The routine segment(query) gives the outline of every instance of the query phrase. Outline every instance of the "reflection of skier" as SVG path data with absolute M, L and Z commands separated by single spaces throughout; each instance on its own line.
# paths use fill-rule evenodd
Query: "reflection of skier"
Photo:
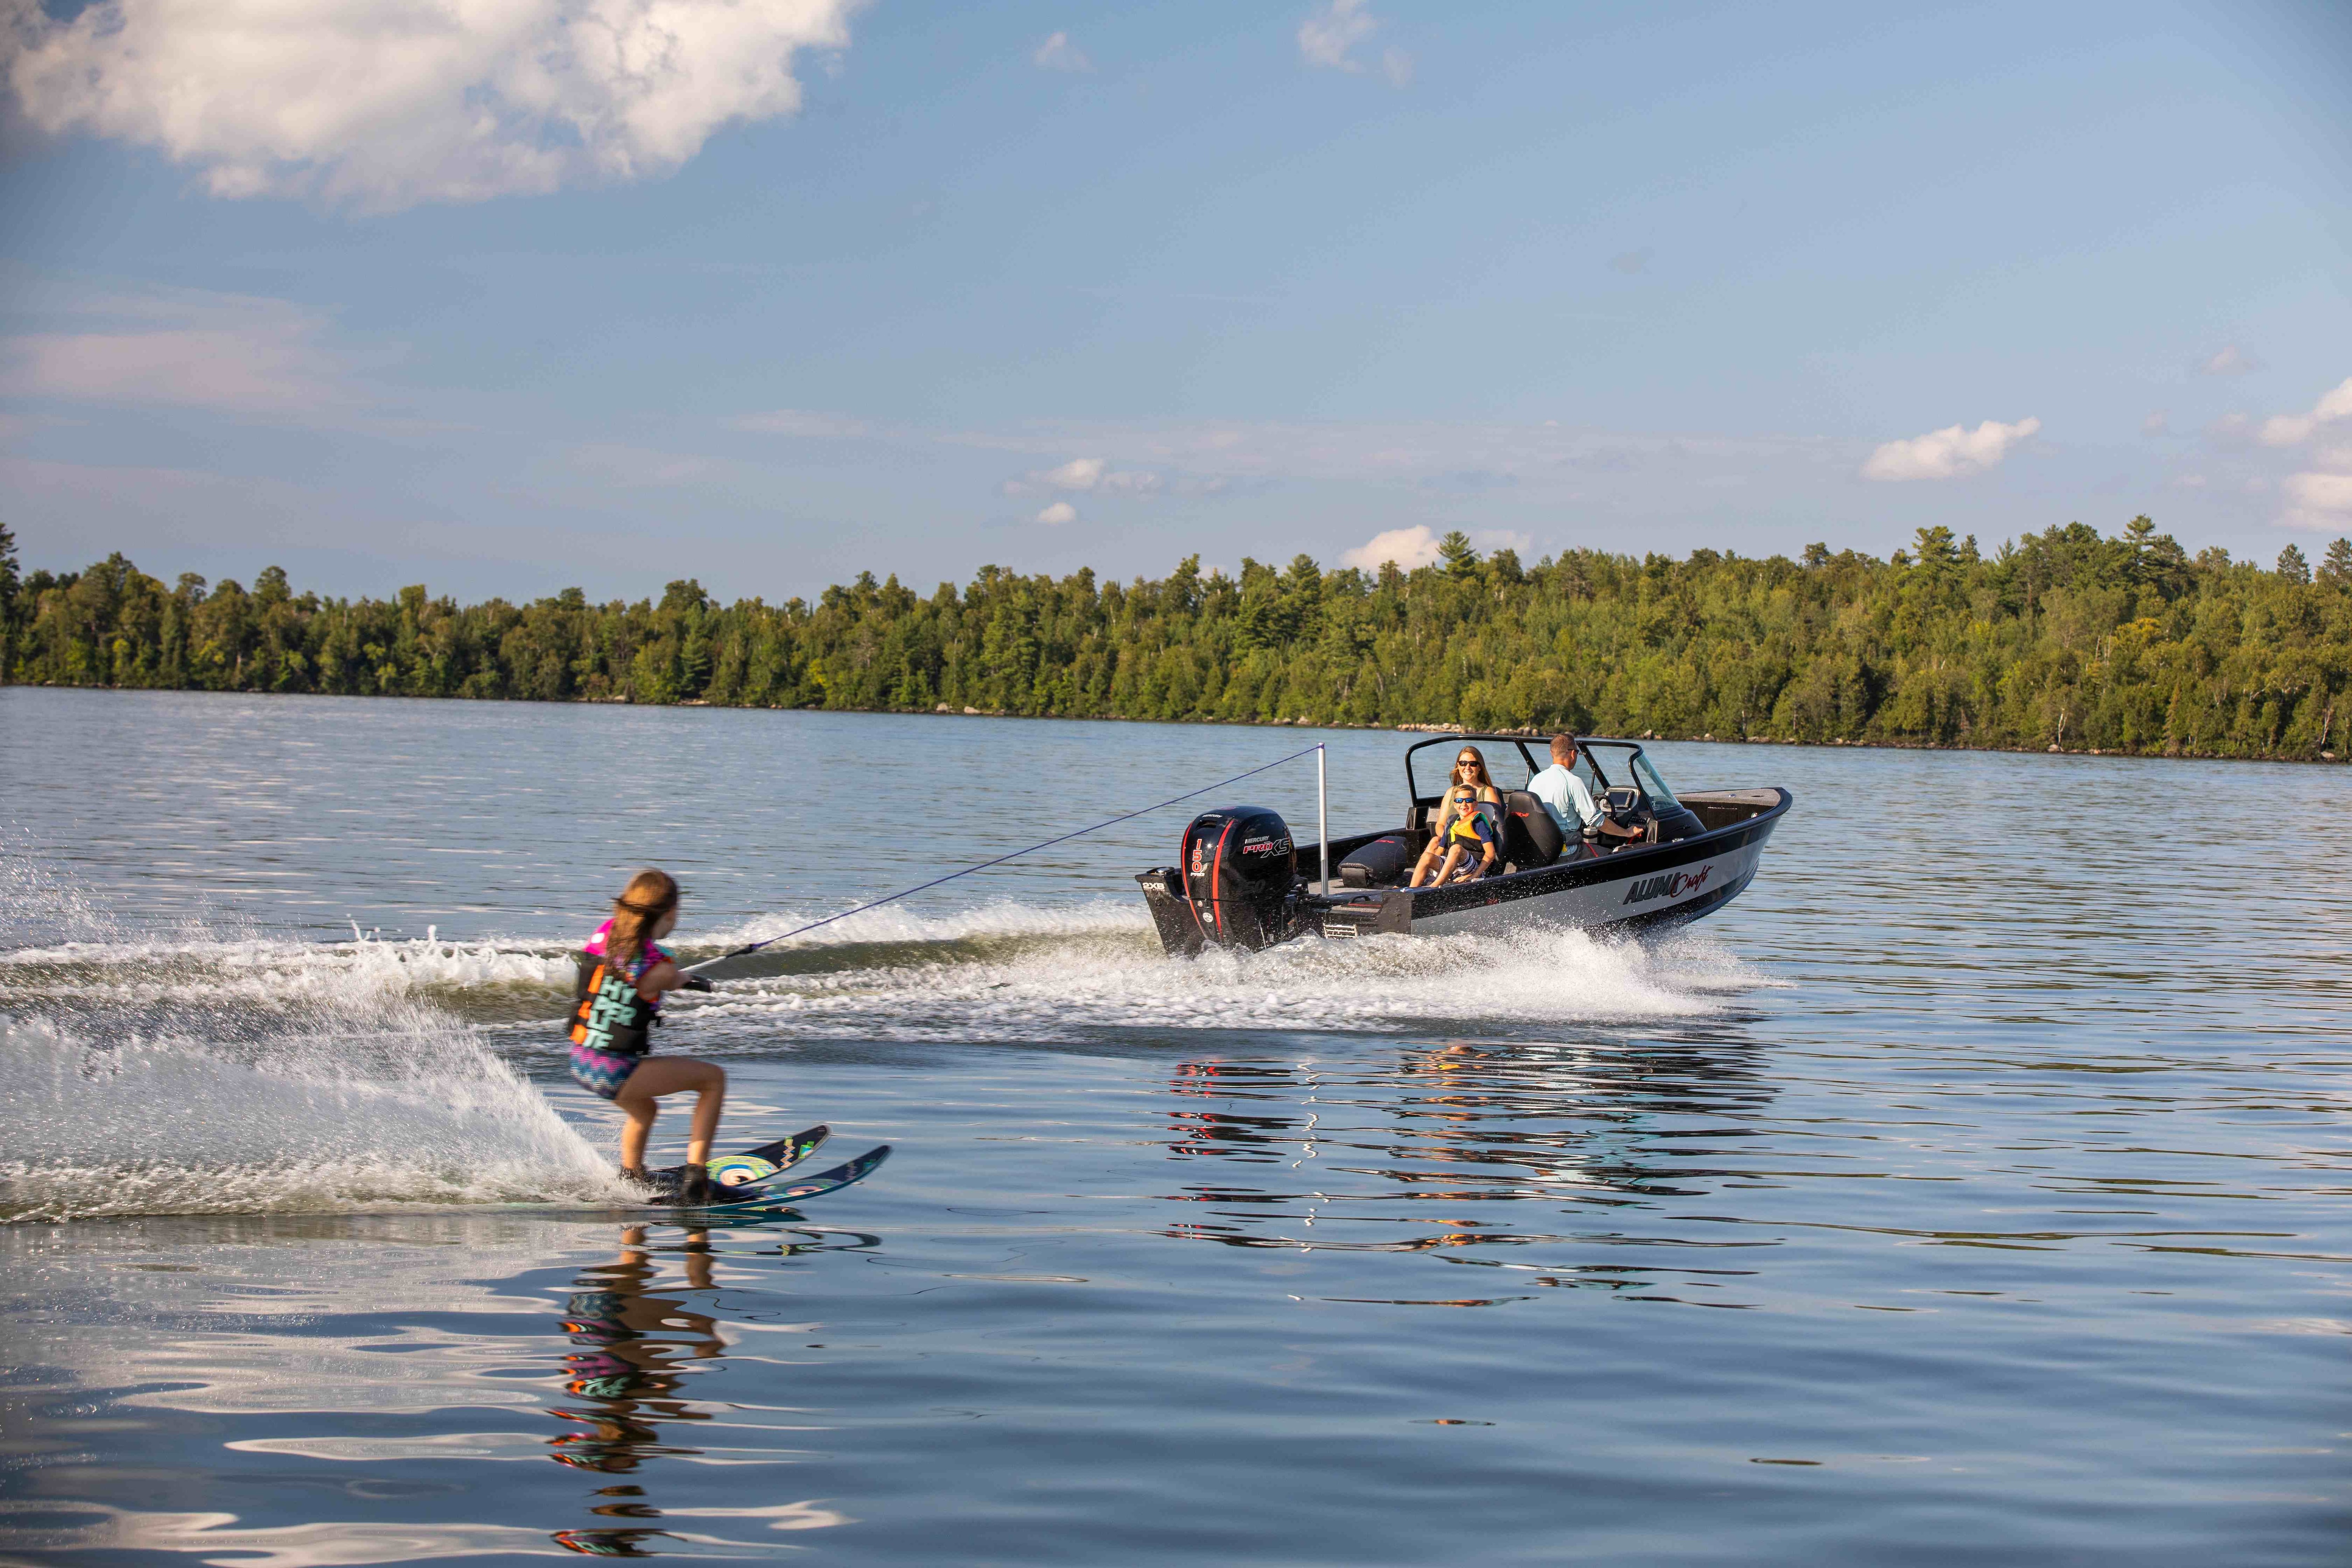
M 629 1473 L 653 1453 L 684 1451 L 663 1445 L 658 1422 L 709 1419 L 707 1415 L 676 1396 L 685 1376 L 681 1362 L 720 1357 L 725 1348 L 710 1316 L 690 1310 L 679 1300 L 646 1294 L 657 1271 L 645 1246 L 645 1229 L 632 1226 L 622 1234 L 623 1251 L 612 1265 L 583 1272 L 567 1303 L 563 1327 L 574 1348 L 565 1358 L 568 1393 L 593 1404 L 593 1408 L 553 1413 L 587 1429 L 554 1437 L 552 1458 L 571 1467 L 614 1474 Z M 692 1291 L 713 1289 L 707 1233 L 697 1231 L 687 1236 L 686 1287 Z
M 577 1553 L 614 1557 L 650 1557 L 663 1553 L 644 1549 L 641 1543 L 648 1540 L 669 1537 L 672 1532 L 653 1529 L 561 1531 L 552 1532 L 551 1539 L 560 1545 Z
M 660 1020 L 661 994 L 678 989 L 709 991 L 709 980 L 683 974 L 658 940 L 676 927 L 679 900 L 678 884 L 664 871 L 650 868 L 635 875 L 614 903 L 613 915 L 593 936 L 577 957 L 578 975 L 570 1036 L 572 1076 L 584 1088 L 614 1103 L 626 1116 L 620 1144 L 623 1175 L 652 1186 L 644 1168 L 646 1142 L 662 1096 L 691 1090 L 698 1095 L 685 1166 L 675 1195 L 682 1204 L 698 1205 L 709 1197 L 707 1165 L 725 1099 L 726 1075 L 716 1064 L 684 1057 L 652 1058 L 650 1031 Z

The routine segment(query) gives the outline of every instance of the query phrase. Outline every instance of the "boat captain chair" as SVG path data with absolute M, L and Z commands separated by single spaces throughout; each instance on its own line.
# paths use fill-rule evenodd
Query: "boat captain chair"
M 1549 866 L 1558 859 L 1566 842 L 1549 812 L 1538 798 L 1525 790 L 1504 791 L 1503 828 L 1500 858 L 1505 871 L 1520 871 Z

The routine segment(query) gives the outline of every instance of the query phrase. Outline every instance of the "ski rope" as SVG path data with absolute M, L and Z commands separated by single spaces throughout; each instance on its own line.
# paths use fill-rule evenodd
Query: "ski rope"
M 686 967 L 680 973 L 692 973 L 824 926 L 971 874 L 1222 788 L 1296 760 L 1313 754 L 1321 747 L 1312 746 L 1222 781 L 964 868 L 747 945 Z

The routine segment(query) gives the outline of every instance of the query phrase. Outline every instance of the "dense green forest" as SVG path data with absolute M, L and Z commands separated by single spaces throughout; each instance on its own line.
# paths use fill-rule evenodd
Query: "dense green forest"
M 927 595 L 866 574 L 808 602 L 718 604 L 693 580 L 670 583 L 659 599 L 593 604 L 576 588 L 530 603 L 461 605 L 414 585 L 385 600 L 299 594 L 274 565 L 246 585 L 185 574 L 168 586 L 117 553 L 77 574 L 19 573 L 13 541 L 0 527 L 0 676 L 12 682 L 106 687 L 950 711 L 1142 719 L 1571 728 L 1591 732 L 2310 758 L 2340 750 L 2352 679 L 2352 542 L 2335 541 L 2315 574 L 2294 544 L 2268 570 L 2211 548 L 2193 557 L 2141 517 L 2111 539 L 2079 522 L 2028 535 L 1989 554 L 1936 527 L 1888 560 L 1813 544 L 1797 561 L 1696 551 L 1685 560 L 1570 551 L 1528 566 L 1507 549 L 1483 557 L 1457 532 L 1430 567 L 1327 572 L 1303 553 L 1280 569 L 1244 558 L 1238 576 L 1202 572 L 1193 556 L 1159 581 L 1019 575 L 993 566 Z

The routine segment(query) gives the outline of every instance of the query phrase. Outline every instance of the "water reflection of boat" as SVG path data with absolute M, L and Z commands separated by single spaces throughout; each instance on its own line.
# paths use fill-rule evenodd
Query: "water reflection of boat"
M 1612 849 L 1599 838 L 1564 839 L 1545 807 L 1524 786 L 1549 761 L 1526 735 L 1475 733 L 1423 740 L 1406 751 L 1407 804 L 1402 827 L 1368 831 L 1330 840 L 1328 859 L 1337 874 L 1325 881 L 1319 844 L 1298 842 L 1279 815 L 1262 807 L 1229 807 L 1202 815 L 1186 829 L 1179 866 L 1155 868 L 1138 877 L 1161 940 L 1171 954 L 1193 954 L 1210 944 L 1256 949 L 1307 933 L 1328 937 L 1501 931 L 1538 923 L 1595 930 L 1627 930 L 1687 922 L 1721 908 L 1754 878 L 1766 843 L 1793 798 L 1779 787 L 1675 795 L 1636 742 L 1584 740 L 1576 772 L 1615 822 L 1639 830 L 1639 839 Z M 1416 774 L 1418 753 L 1475 742 L 1489 747 L 1489 768 L 1503 795 L 1498 873 L 1475 881 L 1414 889 L 1399 885 L 1428 840 L 1442 800 L 1444 782 Z
M 1747 1064 L 1750 1047 L 1738 1037 L 1601 1047 L 1559 1043 L 1464 1044 L 1412 1053 L 1393 1066 L 1325 1067 L 1262 1060 L 1184 1062 L 1172 1074 L 1167 1153 L 1197 1172 L 1169 1198 L 1200 1207 L 1165 1234 L 1236 1247 L 1313 1252 L 1438 1254 L 1446 1262 L 1507 1268 L 1516 1284 L 1618 1291 L 1655 1283 L 1658 1266 L 1628 1252 L 1646 1244 L 1627 1224 L 1628 1212 L 1709 1192 L 1714 1180 L 1741 1173 L 1707 1159 L 1714 1138 L 1736 1139 L 1771 1100 L 1769 1082 Z M 1718 1242 L 1675 1241 L 1677 1276 L 1745 1274 L 1694 1261 L 1697 1254 L 1759 1245 L 1742 1237 Z M 1508 1259 L 1509 1250 L 1550 1244 L 1608 1250 L 1525 1263 Z M 1412 1304 L 1488 1305 L 1493 1296 L 1412 1297 Z

